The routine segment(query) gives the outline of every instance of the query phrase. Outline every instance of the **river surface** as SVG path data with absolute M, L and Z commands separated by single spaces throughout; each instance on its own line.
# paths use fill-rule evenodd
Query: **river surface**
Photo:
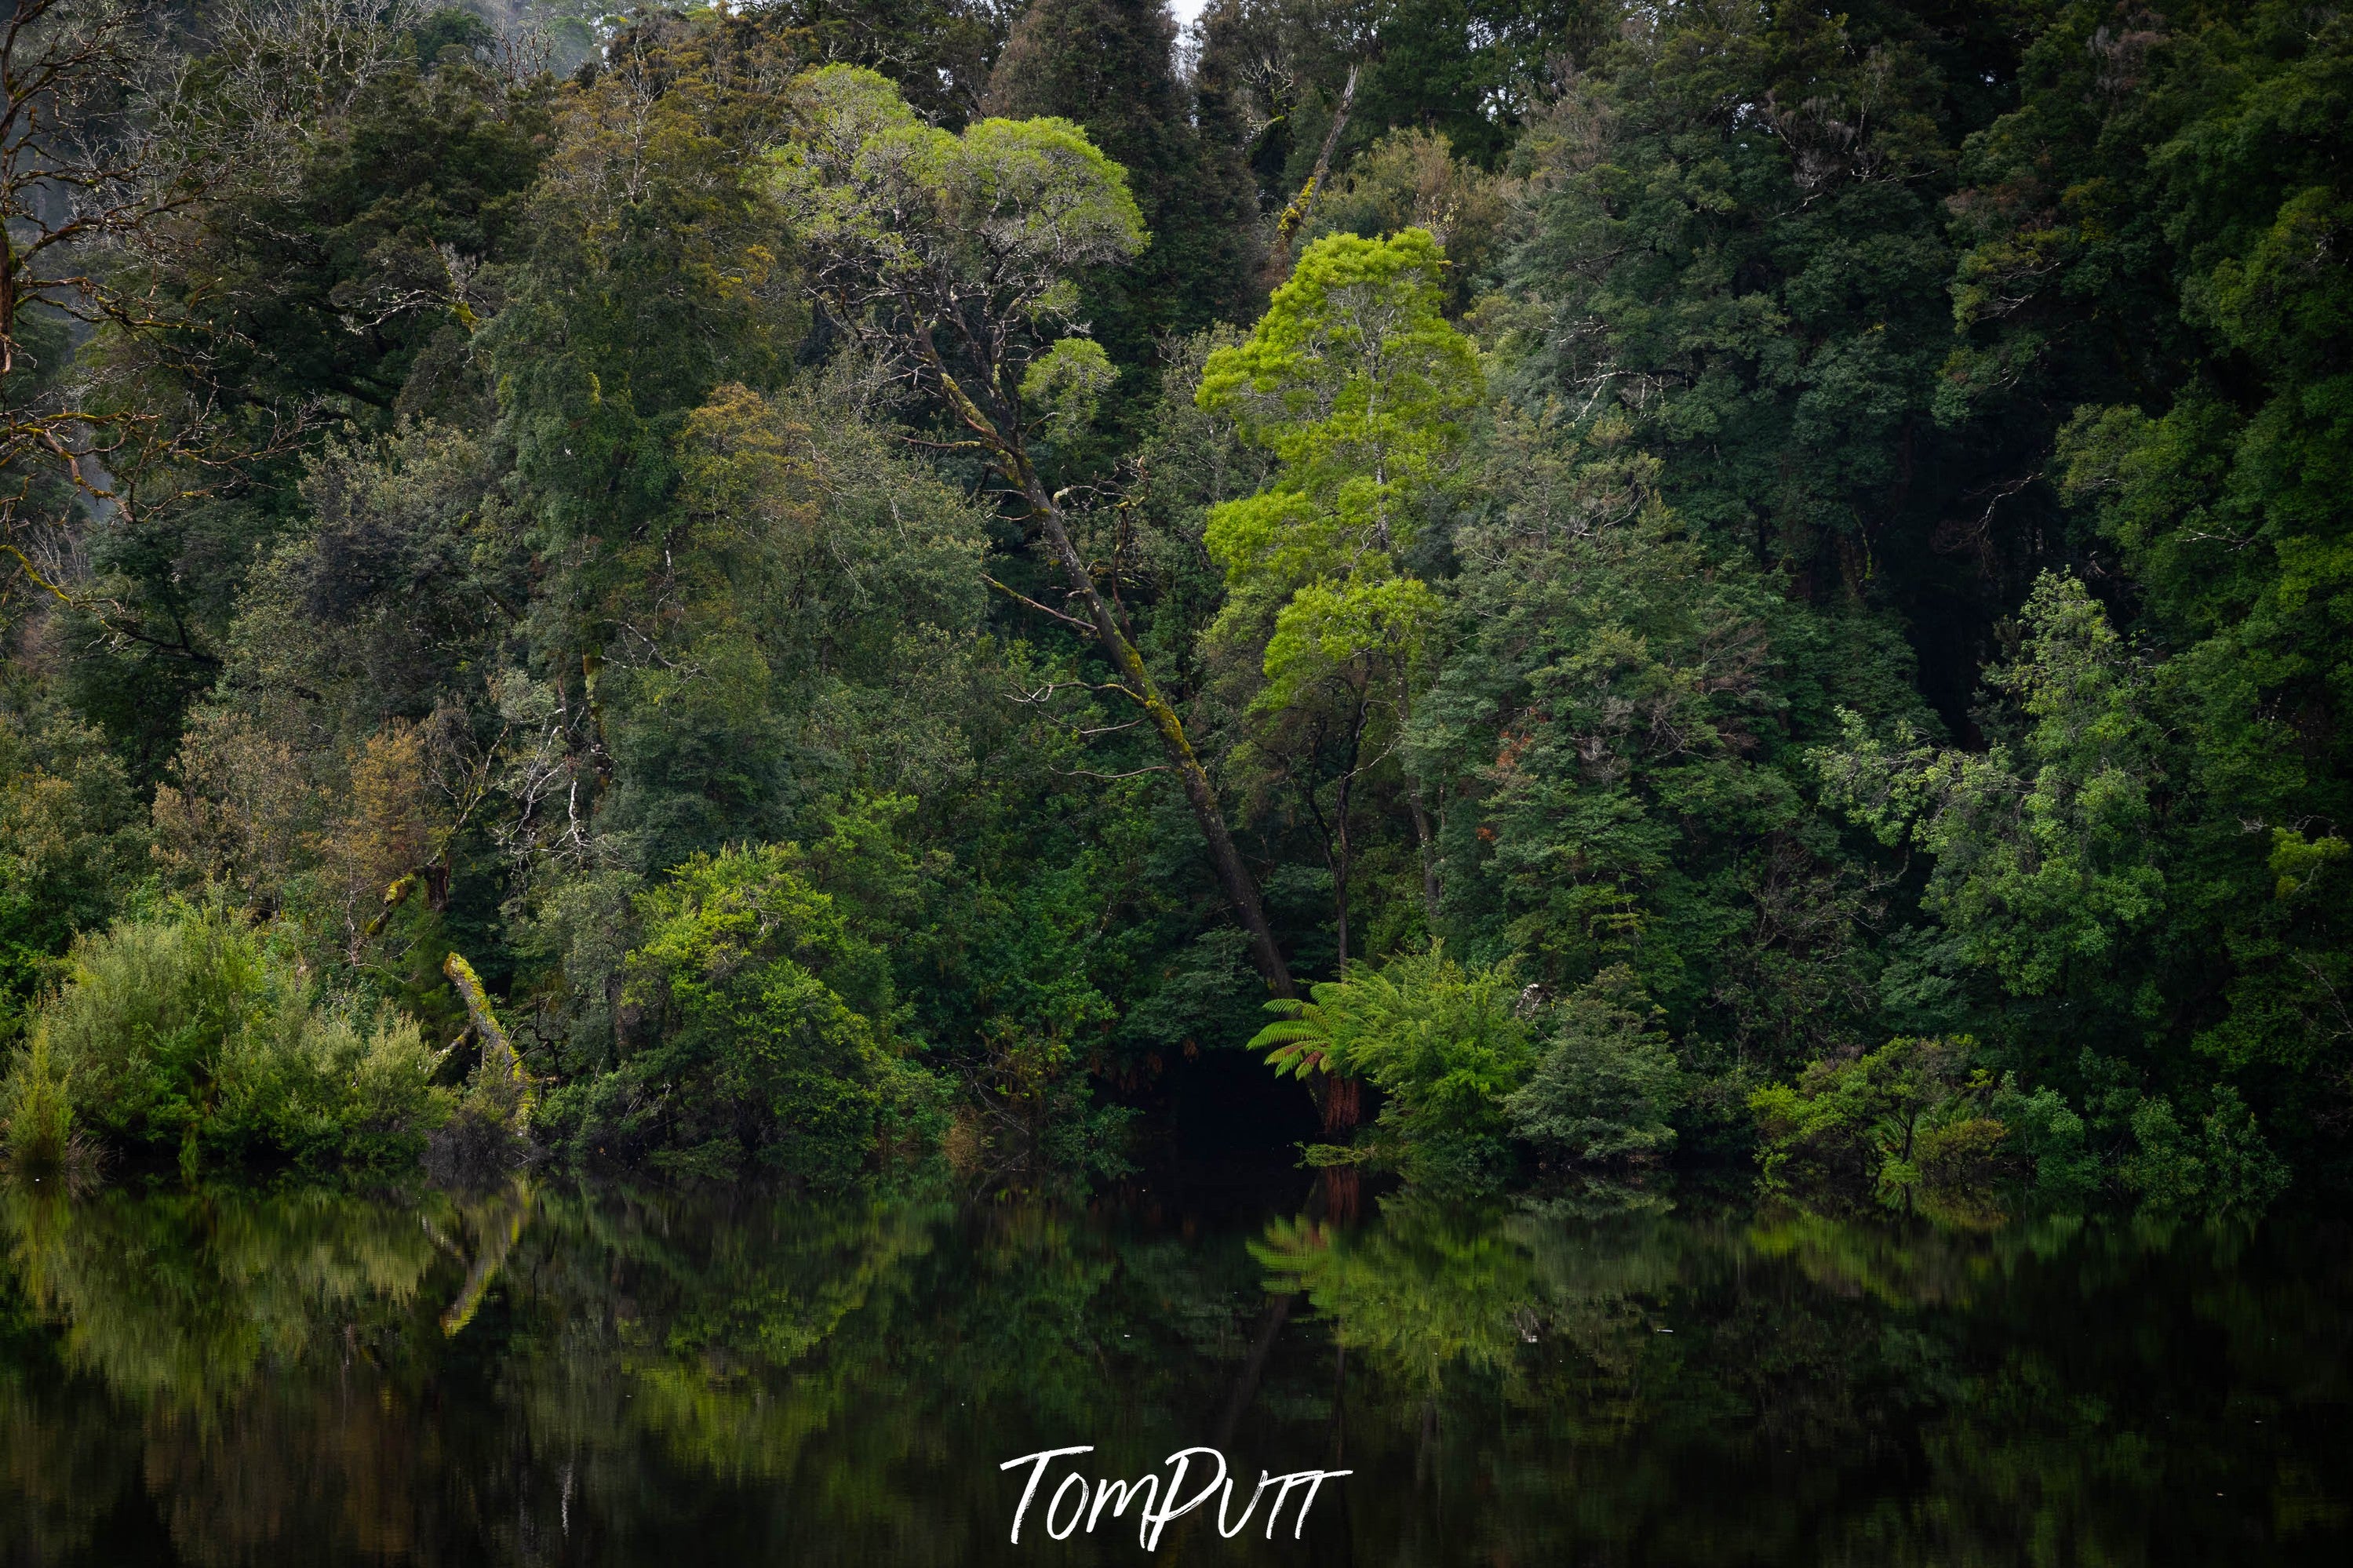
M 473 1194 L 119 1185 L 77 1197 L 21 1184 L 0 1187 L 0 1564 L 934 1564 L 1145 1562 L 1135 1509 L 1050 1540 L 1045 1509 L 1066 1477 L 1141 1479 L 1180 1447 L 1215 1447 L 1242 1478 L 1236 1514 L 1261 1471 L 1351 1470 L 1323 1484 L 1301 1531 L 1296 1491 L 1266 1540 L 1264 1510 L 1228 1541 L 1207 1507 L 1165 1524 L 1158 1562 L 1408 1564 L 2222 1563 L 2353 1563 L 2353 1243 L 2342 1221 L 2285 1215 L 2242 1228 L 2063 1216 L 1963 1223 L 1826 1216 L 1758 1203 L 1742 1184 L 1591 1188 L 1546 1201 L 1471 1205 L 1335 1194 L 1285 1171 L 1219 1184 L 1141 1182 L 1082 1205 L 603 1187 L 544 1179 Z M 1053 1462 L 1013 1544 L 1021 1455 L 1086 1444 L 1093 1453 Z

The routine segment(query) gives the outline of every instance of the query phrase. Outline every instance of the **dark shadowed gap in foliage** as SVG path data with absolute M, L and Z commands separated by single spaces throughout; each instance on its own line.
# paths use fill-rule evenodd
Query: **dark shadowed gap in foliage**
M 1214 1050 L 1172 1063 L 1165 1079 L 1173 1148 L 1187 1161 L 1288 1152 L 1298 1143 L 1321 1137 L 1315 1108 L 1304 1086 L 1285 1079 L 1277 1092 L 1268 1092 L 1268 1070 L 1253 1052 Z

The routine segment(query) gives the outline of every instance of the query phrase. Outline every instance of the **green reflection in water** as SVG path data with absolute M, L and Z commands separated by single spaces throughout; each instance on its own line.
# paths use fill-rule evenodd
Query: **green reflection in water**
M 0 1563 L 670 1563 L 684 1550 L 714 1563 L 1116 1562 L 1136 1556 L 1133 1529 L 1007 1545 L 1015 1486 L 998 1461 L 1042 1447 L 1092 1442 L 1089 1475 L 1140 1476 L 1177 1446 L 1215 1442 L 1241 1469 L 1349 1467 L 1299 1540 L 1220 1542 L 1200 1514 L 1172 1526 L 1161 1555 L 1177 1563 L 2094 1563 L 2339 1561 L 2353 1532 L 2353 1277 L 2342 1232 L 2283 1219 L 2259 1233 L 2061 1218 L 1970 1227 L 1846 1220 L 1686 1191 L 1596 1188 L 1547 1203 L 1480 1207 L 1392 1197 L 1356 1219 L 1327 1192 L 1296 1213 L 1233 1215 L 1155 1193 L 1089 1207 L 518 1184 L 492 1193 L 0 1191 Z

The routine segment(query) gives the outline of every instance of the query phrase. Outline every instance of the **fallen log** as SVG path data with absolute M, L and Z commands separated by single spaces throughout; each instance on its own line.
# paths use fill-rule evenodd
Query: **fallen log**
M 472 1031 L 480 1044 L 480 1073 L 510 1085 L 516 1097 L 512 1122 L 518 1131 L 527 1124 L 535 1100 L 532 1083 L 509 1037 L 491 1011 L 486 992 L 471 965 L 454 950 L 447 957 L 442 969 L 467 1009 Z

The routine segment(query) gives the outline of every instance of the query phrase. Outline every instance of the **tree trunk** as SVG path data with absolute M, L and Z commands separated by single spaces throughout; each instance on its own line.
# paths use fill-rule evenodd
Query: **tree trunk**
M 1127 688 L 1145 710 L 1171 770 L 1175 772 L 1200 827 L 1223 890 L 1249 940 L 1254 962 L 1276 996 L 1289 999 L 1298 994 L 1286 963 L 1267 922 L 1255 884 L 1232 839 L 1209 778 L 1190 744 L 1178 715 L 1159 691 L 1134 644 L 1126 637 L 1071 541 L 1061 509 L 1036 473 L 1018 438 L 1009 438 L 954 377 L 925 328 L 916 337 L 919 351 L 957 416 L 980 439 L 1000 474 L 1018 490 L 1040 523 L 1071 592 L 1085 602 L 1090 627 Z
M 1416 830 L 1421 869 L 1427 919 L 1432 932 L 1436 932 L 1440 905 L 1440 888 L 1433 834 L 1419 785 L 1409 787 L 1408 795 L 1411 816 Z
M 1352 869 L 1352 851 L 1349 826 L 1353 783 L 1359 770 L 1362 739 L 1369 710 L 1369 698 L 1360 691 L 1353 716 L 1345 766 L 1336 784 L 1333 863 L 1335 884 L 1336 976 L 1345 979 L 1349 954 L 1349 892 Z
M 1265 915 L 1254 881 L 1232 839 L 1212 784 L 1189 742 L 1177 713 L 1160 693 L 1134 643 L 1122 632 L 1071 540 L 1060 510 L 1032 476 L 1025 475 L 1028 498 L 1036 508 L 1068 582 L 1087 604 L 1099 643 L 1145 710 L 1166 758 L 1177 776 L 1205 838 L 1225 894 L 1250 942 L 1254 961 L 1276 995 L 1288 998 L 1297 992 Z
M 14 372 L 16 342 L 16 326 L 18 310 L 18 288 L 16 258 L 12 236 L 0 230 L 0 379 Z
M 535 1102 L 532 1083 L 507 1033 L 492 1013 L 487 993 L 470 964 L 453 950 L 446 958 L 442 970 L 466 1008 L 471 1027 L 482 1048 L 479 1071 L 496 1083 L 510 1103 L 510 1126 L 519 1130 L 528 1123 Z
M 1361 1082 L 1357 1079 L 1326 1073 L 1323 1088 L 1323 1128 L 1327 1138 L 1353 1131 L 1362 1121 Z
M 1213 1447 L 1222 1448 L 1232 1437 L 1259 1389 L 1272 1347 L 1298 1297 L 1288 1293 L 1271 1297 L 1261 1316 L 1261 1326 L 1230 1394 L 1224 1414 L 1214 1435 Z
M 1267 259 L 1266 284 L 1271 289 L 1281 286 L 1289 277 L 1292 261 L 1291 252 L 1298 231 L 1305 224 L 1312 204 L 1329 177 L 1331 163 L 1338 142 L 1348 124 L 1362 64 L 1351 64 L 1335 116 L 1307 182 L 1279 218 L 1276 237 Z
M 1335 973 L 1342 978 L 1345 977 L 1349 956 L 1349 920 L 1348 889 L 1350 863 L 1347 838 L 1348 781 L 1345 778 L 1338 784 L 1336 809 L 1337 824 L 1334 858 L 1335 935 L 1336 946 Z
M 1037 513 L 1070 587 L 1085 602 L 1098 642 L 1146 711 L 1170 766 L 1176 772 L 1205 838 L 1223 889 L 1250 942 L 1254 961 L 1277 997 L 1295 996 L 1296 988 L 1263 911 L 1254 880 L 1232 840 L 1212 784 L 1189 742 L 1177 713 L 1160 693 L 1134 643 L 1123 632 L 1071 541 L 1060 509 L 1020 456 L 1008 454 L 1018 467 L 1018 479 L 1025 497 Z

